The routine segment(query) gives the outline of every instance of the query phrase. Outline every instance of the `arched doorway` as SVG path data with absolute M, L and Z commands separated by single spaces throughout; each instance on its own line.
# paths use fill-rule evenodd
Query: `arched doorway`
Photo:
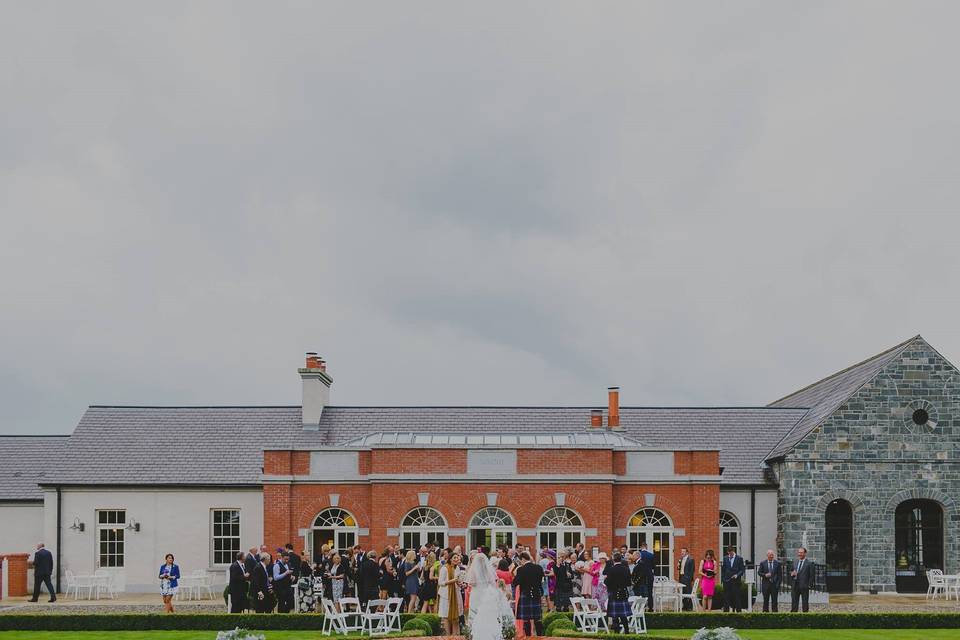
M 541 517 L 538 523 L 538 540 L 540 549 L 545 546 L 550 549 L 556 550 L 564 548 L 573 548 L 576 544 L 584 542 L 584 527 L 582 518 L 574 511 L 566 507 L 557 506 L 546 511 Z
M 350 512 L 339 508 L 329 508 L 322 511 L 315 519 L 312 526 L 312 557 L 314 562 L 320 562 L 321 556 L 321 547 L 325 544 L 336 550 L 341 551 L 353 547 L 357 542 L 359 529 L 356 520 Z
M 469 523 L 470 537 L 470 548 L 475 549 L 481 545 L 491 550 L 501 545 L 512 546 L 514 542 L 515 532 L 515 521 L 509 513 L 498 507 L 487 507 L 477 512 L 471 519 Z
M 944 569 L 944 545 L 943 510 L 936 501 L 924 499 L 915 499 L 900 503 L 895 510 L 896 586 L 898 592 L 909 593 L 926 592 L 928 584 L 926 573 L 929 569 Z
M 825 512 L 825 545 L 826 587 L 828 592 L 835 593 L 853 593 L 853 507 L 847 500 L 837 499 L 829 503 Z
M 408 513 L 401 522 L 400 541 L 401 547 L 405 549 L 417 549 L 431 542 L 441 549 L 446 546 L 447 523 L 443 516 L 435 509 L 428 507 L 417 507 Z
M 654 574 L 658 576 L 665 576 L 669 577 L 673 575 L 672 547 L 673 529 L 672 522 L 667 514 L 660 510 L 652 507 L 647 507 L 636 512 L 628 521 L 627 532 L 627 543 L 630 549 L 638 549 L 642 543 L 646 543 L 655 558 Z

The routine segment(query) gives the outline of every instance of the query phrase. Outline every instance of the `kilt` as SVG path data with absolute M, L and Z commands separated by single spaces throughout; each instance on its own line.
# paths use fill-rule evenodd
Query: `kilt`
M 535 598 L 521 594 L 517 606 L 516 618 L 519 620 L 540 620 L 542 617 L 542 607 L 540 598 Z
M 611 617 L 616 617 L 620 616 L 629 617 L 632 613 L 629 601 L 627 600 L 621 600 L 610 598 L 607 605 L 607 615 Z

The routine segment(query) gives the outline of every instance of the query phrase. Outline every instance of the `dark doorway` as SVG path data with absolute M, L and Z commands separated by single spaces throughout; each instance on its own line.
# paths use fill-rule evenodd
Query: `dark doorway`
M 853 593 L 853 512 L 851 504 L 845 500 L 833 500 L 827 507 L 825 517 L 825 545 L 826 587 L 828 592 L 835 593 Z
M 491 550 L 503 545 L 510 547 L 513 546 L 513 533 L 509 531 L 489 529 L 470 529 L 470 550 L 476 549 L 481 546 Z
M 938 503 L 932 500 L 919 499 L 902 502 L 897 508 L 895 514 L 895 537 L 896 555 L 895 562 L 897 591 L 904 593 L 920 593 L 927 591 L 928 583 L 926 575 L 927 570 L 944 568 L 944 548 L 943 511 Z

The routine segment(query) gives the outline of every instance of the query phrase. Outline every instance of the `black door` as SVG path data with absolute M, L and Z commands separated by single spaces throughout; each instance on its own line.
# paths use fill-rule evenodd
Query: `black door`
M 844 500 L 834 500 L 827 506 L 825 518 L 825 545 L 826 587 L 828 592 L 835 593 L 852 593 L 853 589 L 853 513 L 851 504 Z
M 903 593 L 921 593 L 927 590 L 928 583 L 926 575 L 927 570 L 944 568 L 944 546 L 943 513 L 939 504 L 931 500 L 918 499 L 903 502 L 897 508 L 895 514 L 895 534 L 896 556 L 895 563 L 897 591 Z

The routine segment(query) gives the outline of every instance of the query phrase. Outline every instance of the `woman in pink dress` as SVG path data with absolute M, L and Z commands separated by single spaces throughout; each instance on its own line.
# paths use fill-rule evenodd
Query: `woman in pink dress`
M 700 585 L 702 596 L 702 604 L 704 611 L 711 611 L 712 605 L 712 600 L 715 591 L 717 564 L 712 550 L 707 550 L 704 559 L 701 560 L 699 571 L 700 581 Z
M 608 558 L 606 552 L 601 552 L 598 557 L 597 561 L 593 564 L 591 573 L 593 574 L 593 597 L 598 600 L 602 610 L 607 610 L 608 591 L 605 582 L 604 570 L 607 564 Z
M 576 570 L 580 573 L 581 579 L 581 588 L 580 595 L 585 598 L 593 598 L 593 575 L 592 571 L 593 561 L 590 551 L 583 551 L 583 560 L 579 561 L 576 566 Z

